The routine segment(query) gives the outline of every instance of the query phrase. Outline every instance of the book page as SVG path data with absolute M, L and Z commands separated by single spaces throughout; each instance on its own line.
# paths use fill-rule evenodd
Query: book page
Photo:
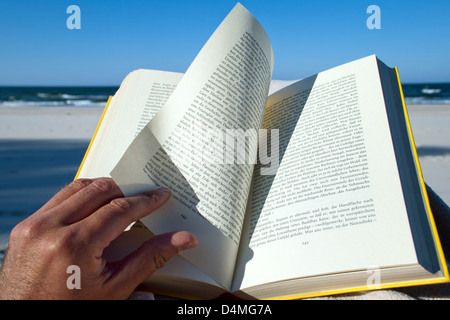
M 255 166 L 252 197 L 249 203 L 249 218 L 246 222 L 245 234 L 240 253 L 239 269 L 235 276 L 234 290 L 268 282 L 322 274 L 417 263 L 406 211 L 387 119 L 375 55 L 325 71 L 292 85 L 269 97 L 263 127 L 269 129 L 279 129 L 280 167 L 274 176 L 261 176 Z
M 155 234 L 176 230 L 192 231 L 199 239 L 198 248 L 179 253 L 227 288 L 231 283 L 253 170 L 257 145 L 254 133 L 261 125 L 272 72 L 273 56 L 271 45 L 266 33 L 256 20 L 242 5 L 238 4 L 220 25 L 202 49 L 165 105 L 135 139 L 111 174 L 125 194 L 133 194 L 161 186 L 172 189 L 172 197 L 165 206 L 141 220 Z
M 119 89 L 111 100 L 100 124 L 97 132 L 80 170 L 77 177 L 84 178 L 109 177 L 112 170 L 135 137 L 142 129 L 156 114 L 170 96 L 184 74 L 179 73 L 141 69 L 131 72 L 124 80 Z

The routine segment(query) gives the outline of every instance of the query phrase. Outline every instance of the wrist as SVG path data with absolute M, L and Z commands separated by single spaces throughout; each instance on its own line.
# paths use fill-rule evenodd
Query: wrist
M 10 296 L 7 283 L 6 282 L 6 278 L 2 269 L 0 269 L 0 300 L 7 300 L 12 299 Z
M 0 300 L 14 300 L 27 299 L 21 294 L 20 293 L 20 283 L 13 283 L 8 276 L 7 271 L 6 273 L 5 269 L 3 265 L 1 269 L 0 267 Z

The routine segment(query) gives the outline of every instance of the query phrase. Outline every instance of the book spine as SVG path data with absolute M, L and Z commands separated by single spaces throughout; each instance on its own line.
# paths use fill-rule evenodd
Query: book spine
M 407 127 L 409 135 L 417 169 L 423 195 L 425 203 L 427 207 L 427 211 L 429 215 L 429 219 L 432 230 L 433 235 L 435 239 L 436 244 L 445 279 L 444 278 L 444 282 L 450 281 L 450 277 L 447 266 L 441 243 L 439 237 L 429 201 L 429 200 L 420 164 L 412 131 L 409 117 L 405 101 L 399 74 L 397 66 L 395 70 L 402 102 Z M 414 284 L 420 284 L 419 282 Z

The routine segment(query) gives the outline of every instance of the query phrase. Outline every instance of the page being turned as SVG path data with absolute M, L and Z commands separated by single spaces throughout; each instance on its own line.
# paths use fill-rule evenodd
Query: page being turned
M 183 256 L 226 287 L 230 285 L 254 166 L 257 143 L 255 133 L 261 126 L 273 65 L 273 53 L 268 37 L 258 22 L 245 8 L 238 4 L 221 24 L 202 49 L 165 105 L 136 138 L 113 171 L 112 176 L 126 194 L 133 194 L 159 186 L 171 188 L 173 196 L 168 204 L 142 221 L 154 234 L 181 229 L 195 233 L 199 239 L 199 245 L 196 249 L 183 252 Z

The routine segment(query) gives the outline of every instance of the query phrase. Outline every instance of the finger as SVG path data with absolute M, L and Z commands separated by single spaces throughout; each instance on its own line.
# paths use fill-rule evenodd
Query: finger
M 58 210 L 58 217 L 64 224 L 69 225 L 82 220 L 110 202 L 110 201 L 119 197 L 123 197 L 123 193 L 114 181 L 110 178 L 99 178 L 92 181 L 83 188 L 66 199 L 56 207 L 53 207 L 54 211 Z M 50 210 L 48 214 L 53 214 Z
M 198 243 L 197 238 L 191 233 L 184 231 L 179 231 L 156 236 L 145 242 L 136 250 L 120 261 L 109 265 L 111 275 L 109 281 L 109 285 L 126 291 L 128 295 L 141 283 L 152 275 L 158 269 L 164 266 L 167 261 L 180 251 L 190 249 L 196 247 Z
M 117 198 L 113 200 L 82 221 L 80 221 L 80 226 L 91 243 L 98 243 L 104 249 L 110 242 L 116 238 L 132 223 L 156 210 L 169 200 L 171 194 L 169 189 L 161 188 L 156 190 L 141 194 L 136 196 L 123 198 Z
M 60 204 L 66 200 L 79 191 L 87 186 L 95 180 L 93 179 L 78 179 L 73 181 L 68 185 L 55 194 L 51 199 L 38 210 L 35 212 L 38 213 L 48 211 Z

